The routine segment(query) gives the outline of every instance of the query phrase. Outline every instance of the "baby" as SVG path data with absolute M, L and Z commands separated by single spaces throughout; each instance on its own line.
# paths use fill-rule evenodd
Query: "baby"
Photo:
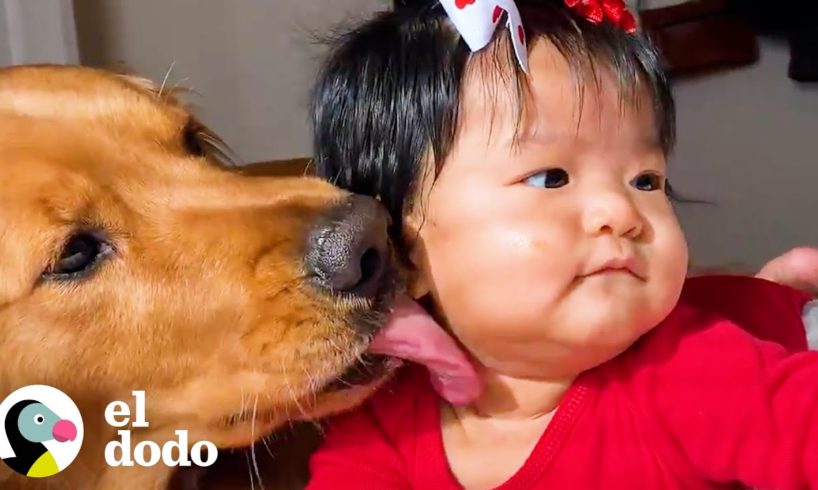
M 410 364 L 360 409 L 330 421 L 324 445 L 313 458 L 310 489 L 615 489 L 818 488 L 818 352 L 808 351 L 800 314 L 811 296 L 761 279 L 721 276 L 686 279 L 689 252 L 674 211 L 665 162 L 673 147 L 675 114 L 671 91 L 654 48 L 635 31 L 635 22 L 620 0 L 432 0 L 400 3 L 339 38 L 314 91 L 315 146 L 319 173 L 344 188 L 379 198 L 391 212 L 393 240 L 412 272 L 409 291 L 455 337 L 465 356 L 403 345 L 410 360 L 432 359 L 429 369 Z M 374 352 L 401 354 L 378 339 Z

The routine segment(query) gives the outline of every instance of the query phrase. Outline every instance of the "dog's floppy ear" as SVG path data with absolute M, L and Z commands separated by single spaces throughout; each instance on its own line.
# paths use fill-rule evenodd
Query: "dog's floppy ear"
M 159 85 L 146 78 L 126 73 L 118 73 L 117 76 L 126 83 L 137 89 L 154 97 L 162 104 L 169 106 L 184 114 L 185 121 L 180 133 L 182 146 L 192 155 L 203 157 L 222 165 L 232 167 L 237 165 L 235 154 L 218 134 L 197 118 L 189 106 L 181 101 L 179 95 L 193 92 L 189 89 L 178 85 L 169 86 L 165 83 Z

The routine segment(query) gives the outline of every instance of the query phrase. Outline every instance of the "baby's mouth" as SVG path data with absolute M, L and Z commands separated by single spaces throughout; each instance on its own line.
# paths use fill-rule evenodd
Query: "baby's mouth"
M 587 268 L 578 278 L 583 278 L 613 274 L 625 274 L 641 280 L 645 279 L 644 267 L 642 266 L 641 262 L 630 256 L 625 256 L 621 257 L 617 257 L 601 261 Z

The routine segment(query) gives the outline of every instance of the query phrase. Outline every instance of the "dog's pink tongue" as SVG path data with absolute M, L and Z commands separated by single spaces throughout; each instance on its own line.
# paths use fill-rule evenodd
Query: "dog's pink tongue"
M 394 306 L 387 325 L 373 341 L 369 349 L 372 353 L 397 357 L 424 365 L 429 370 L 434 388 L 448 402 L 455 405 L 463 405 L 473 402 L 480 394 L 481 386 L 475 369 L 451 336 L 420 306 L 407 298 L 401 298 Z

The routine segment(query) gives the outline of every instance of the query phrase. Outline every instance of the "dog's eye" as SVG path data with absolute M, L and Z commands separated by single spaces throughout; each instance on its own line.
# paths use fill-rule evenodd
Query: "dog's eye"
M 183 131 L 183 139 L 185 147 L 192 156 L 205 157 L 207 154 L 202 144 L 200 137 L 200 127 L 193 121 L 189 121 Z
M 232 167 L 236 165 L 233 152 L 217 134 L 196 119 L 191 117 L 183 129 L 182 138 L 184 147 L 188 154 L 193 156 L 205 158 L 214 163 L 228 167 Z
M 58 259 L 43 275 L 48 279 L 59 279 L 64 280 L 77 278 L 91 271 L 107 256 L 112 252 L 112 247 L 97 235 L 91 232 L 78 232 L 71 236 L 65 243 Z

